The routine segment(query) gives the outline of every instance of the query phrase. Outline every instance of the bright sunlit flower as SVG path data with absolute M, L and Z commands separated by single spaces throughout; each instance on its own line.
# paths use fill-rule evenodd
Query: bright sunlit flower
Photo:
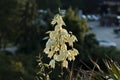
M 50 57 L 51 59 L 54 53 L 54 51 L 50 51 L 48 55 L 49 59 Z
M 66 44 L 61 44 L 60 48 L 63 50 L 67 50 L 67 48 Z
M 55 68 L 55 61 L 56 60 L 52 59 L 49 64 L 51 68 Z
M 68 60 L 73 61 L 71 60 L 75 60 L 75 55 L 76 57 L 79 53 L 75 48 L 71 50 L 68 50 Z
M 63 67 L 68 68 L 68 63 L 67 59 L 68 60 L 70 61 L 75 60 L 75 56 L 76 56 L 80 53 L 74 48 L 73 47 L 73 42 L 77 41 L 77 38 L 71 33 L 73 32 L 69 33 L 68 32 L 67 30 L 62 28 L 62 25 L 65 25 L 64 21 L 63 21 L 61 16 L 58 14 L 53 18 L 53 19 L 51 23 L 53 25 L 55 25 L 55 27 L 54 31 L 49 31 L 45 33 L 49 34 L 49 38 L 46 44 L 46 49 L 45 47 L 44 51 L 48 56 L 48 57 L 52 59 L 49 64 L 51 68 L 55 68 L 55 62 L 58 61 L 56 62 L 61 62 Z M 66 43 L 70 44 L 68 45 L 72 47 L 73 48 L 68 50 L 67 47 Z
M 54 25 L 57 23 L 58 24 L 62 26 L 63 25 L 65 25 L 64 21 L 63 21 L 61 16 L 58 14 L 56 15 L 55 16 L 52 21 L 51 24 Z
M 64 60 L 62 64 L 63 67 L 68 68 L 68 61 L 66 60 Z

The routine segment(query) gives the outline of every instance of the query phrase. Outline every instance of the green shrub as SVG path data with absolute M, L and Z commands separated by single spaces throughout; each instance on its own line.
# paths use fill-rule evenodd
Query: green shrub
M 34 80 L 34 78 L 36 74 L 36 62 L 34 61 L 35 59 L 33 55 L 26 55 L 22 54 L 18 55 L 7 55 L 3 53 L 0 53 L 0 80 L 21 80 L 19 79 L 28 80 Z

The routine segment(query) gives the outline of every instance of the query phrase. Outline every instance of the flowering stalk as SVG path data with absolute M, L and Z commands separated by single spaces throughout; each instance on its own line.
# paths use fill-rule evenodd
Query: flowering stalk
M 58 13 L 53 19 L 51 23 L 54 27 L 55 25 L 54 31 L 48 31 L 47 33 L 49 34 L 49 38 L 46 44 L 46 49 L 45 47 L 44 52 L 49 56 L 47 57 L 51 58 L 51 60 L 49 64 L 51 68 L 55 68 L 55 63 L 58 62 L 62 62 L 62 66 L 66 68 L 68 68 L 68 60 L 70 61 L 75 60 L 75 55 L 76 57 L 79 53 L 78 50 L 73 47 L 73 42 L 77 41 L 77 38 L 71 33 L 73 32 L 68 33 L 67 30 L 62 28 L 63 24 L 65 27 L 65 24 L 62 18 Z M 68 43 L 70 47 L 71 46 L 72 48 L 71 49 L 67 49 L 68 46 L 65 44 Z

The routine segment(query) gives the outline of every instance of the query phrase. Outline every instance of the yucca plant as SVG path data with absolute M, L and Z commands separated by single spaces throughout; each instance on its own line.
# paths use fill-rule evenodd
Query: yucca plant
M 60 14 L 56 14 L 52 20 L 51 22 L 52 26 L 53 24 L 54 30 L 46 32 L 48 35 L 49 33 L 49 36 L 44 38 L 44 39 L 48 39 L 46 43 L 46 45 L 44 51 L 44 52 L 50 60 L 49 64 L 48 65 L 49 69 L 50 69 L 54 70 L 56 67 L 60 67 L 61 68 L 60 75 L 61 80 L 64 80 L 63 76 L 64 72 L 63 73 L 63 68 L 67 69 L 69 68 L 68 66 L 68 62 L 70 61 L 74 61 L 75 59 L 75 55 L 76 57 L 79 53 L 78 50 L 74 48 L 73 43 L 77 41 L 78 41 L 76 37 L 76 36 L 73 35 L 71 31 L 68 32 L 67 30 L 62 27 L 65 26 L 66 26 L 63 20 L 61 15 Z M 47 78 L 46 76 L 50 76 L 49 75 L 48 73 L 47 75 L 44 71 L 46 70 L 44 68 L 47 66 L 42 63 L 40 62 L 42 62 L 40 58 L 39 60 L 39 66 L 44 69 L 40 69 L 39 73 L 40 77 L 38 78 L 44 79 L 43 77 L 44 77 Z M 70 74 L 71 76 L 69 76 L 69 80 L 72 80 L 72 76 L 71 78 L 72 74 L 72 71 L 70 71 Z M 44 73 L 46 74 L 45 76 L 42 74 Z M 50 78 L 46 79 L 47 80 Z M 42 78 L 41 76 L 43 76 Z
M 51 23 L 54 27 L 55 27 L 53 31 L 51 31 L 45 32 L 50 35 L 49 36 L 43 39 L 48 39 L 48 40 L 45 47 L 44 52 L 50 60 L 49 64 L 47 64 L 47 67 L 53 70 L 54 68 L 59 67 L 55 65 L 58 63 L 59 64 L 60 62 L 60 67 L 64 68 L 69 69 L 68 62 L 70 61 L 74 61 L 75 59 L 75 55 L 76 57 L 79 53 L 78 50 L 74 48 L 73 43 L 78 40 L 77 39 L 72 33 L 73 32 L 68 32 L 67 30 L 62 27 L 65 26 L 66 26 L 62 18 L 63 17 L 58 14 L 56 14 Z M 77 71 L 77 76 L 75 75 L 74 74 L 75 69 L 73 65 L 72 67 L 69 71 L 69 73 L 66 78 L 63 78 L 63 73 L 61 69 L 62 76 L 61 74 L 61 80 L 120 80 L 120 69 L 119 65 L 115 62 L 111 60 L 104 60 L 104 62 L 108 70 L 108 73 L 104 72 L 97 63 L 90 59 L 94 65 L 94 68 L 90 70 L 86 71 L 87 70 L 82 70 L 82 67 L 81 69 Z M 39 75 L 43 76 L 47 80 L 49 80 L 49 75 L 48 73 L 44 73 L 47 75 L 44 76 L 43 74 L 45 69 L 41 69 L 39 73 Z M 46 63 L 44 66 L 43 62 L 41 65 L 41 61 L 39 58 L 39 66 L 42 68 L 46 67 Z M 99 68 L 98 69 L 98 71 L 94 71 L 95 67 Z
M 108 72 L 103 71 L 97 63 L 91 60 L 94 65 L 98 68 L 99 72 L 94 71 L 91 75 L 92 77 L 91 76 L 90 80 L 120 80 L 120 67 L 117 62 L 116 62 L 111 59 L 107 59 L 103 60 L 105 64 L 105 68 L 106 67 Z
M 104 60 L 104 62 L 106 66 L 109 73 L 109 77 L 113 79 L 114 80 L 120 80 L 120 66 L 116 63 L 118 62 L 114 62 L 113 60 Z
M 80 53 L 77 51 L 78 50 L 74 48 L 73 45 L 74 42 L 78 40 L 77 39 L 72 33 L 73 32 L 68 32 L 65 28 L 64 30 L 62 26 L 66 26 L 62 18 L 62 15 L 61 17 L 58 13 L 57 16 L 56 14 L 51 23 L 54 27 L 55 27 L 53 31 L 48 31 L 47 33 L 49 34 L 49 38 L 46 44 L 46 49 L 45 47 L 44 51 L 48 56 L 51 60 L 49 64 L 51 68 L 55 68 L 55 64 L 56 62 L 60 62 L 63 64 L 60 66 L 67 68 L 68 68 L 68 61 L 72 61 L 72 60 L 74 61 L 75 60 L 75 56 L 76 56 Z M 68 42 L 68 44 L 71 48 L 70 50 L 67 45 L 67 44 Z

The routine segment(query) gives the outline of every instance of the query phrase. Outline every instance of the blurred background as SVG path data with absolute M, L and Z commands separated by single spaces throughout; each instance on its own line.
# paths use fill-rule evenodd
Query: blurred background
M 76 69 L 82 65 L 81 61 L 82 61 L 87 64 L 89 65 L 87 66 L 93 67 L 90 62 L 89 57 L 90 57 L 94 60 L 98 60 L 99 65 L 103 65 L 102 60 L 103 59 L 107 56 L 108 56 L 119 63 L 120 65 L 120 42 L 119 44 L 120 38 L 120 1 L 118 0 L 0 0 L 0 80 L 33 80 L 36 75 L 36 74 L 39 69 L 37 65 L 36 56 L 40 55 L 45 56 L 46 56 L 43 52 L 44 47 L 45 49 L 45 44 L 47 40 L 43 40 L 44 37 L 49 36 L 45 34 L 45 32 L 54 29 L 54 27 L 52 27 L 50 23 L 53 17 L 56 13 L 60 13 L 63 17 L 63 19 L 65 22 L 67 26 L 63 26 L 63 28 L 67 29 L 68 31 L 72 31 L 74 35 L 78 38 L 78 42 L 74 44 L 75 48 L 77 48 L 80 53 L 76 58 L 75 65 Z M 46 62 L 50 60 L 49 59 L 43 59 L 45 63 Z M 56 79 L 54 75 L 52 80 Z M 83 68 L 86 69 L 85 65 Z M 60 8 L 60 11 L 57 9 Z M 103 68 L 104 70 L 104 65 Z

